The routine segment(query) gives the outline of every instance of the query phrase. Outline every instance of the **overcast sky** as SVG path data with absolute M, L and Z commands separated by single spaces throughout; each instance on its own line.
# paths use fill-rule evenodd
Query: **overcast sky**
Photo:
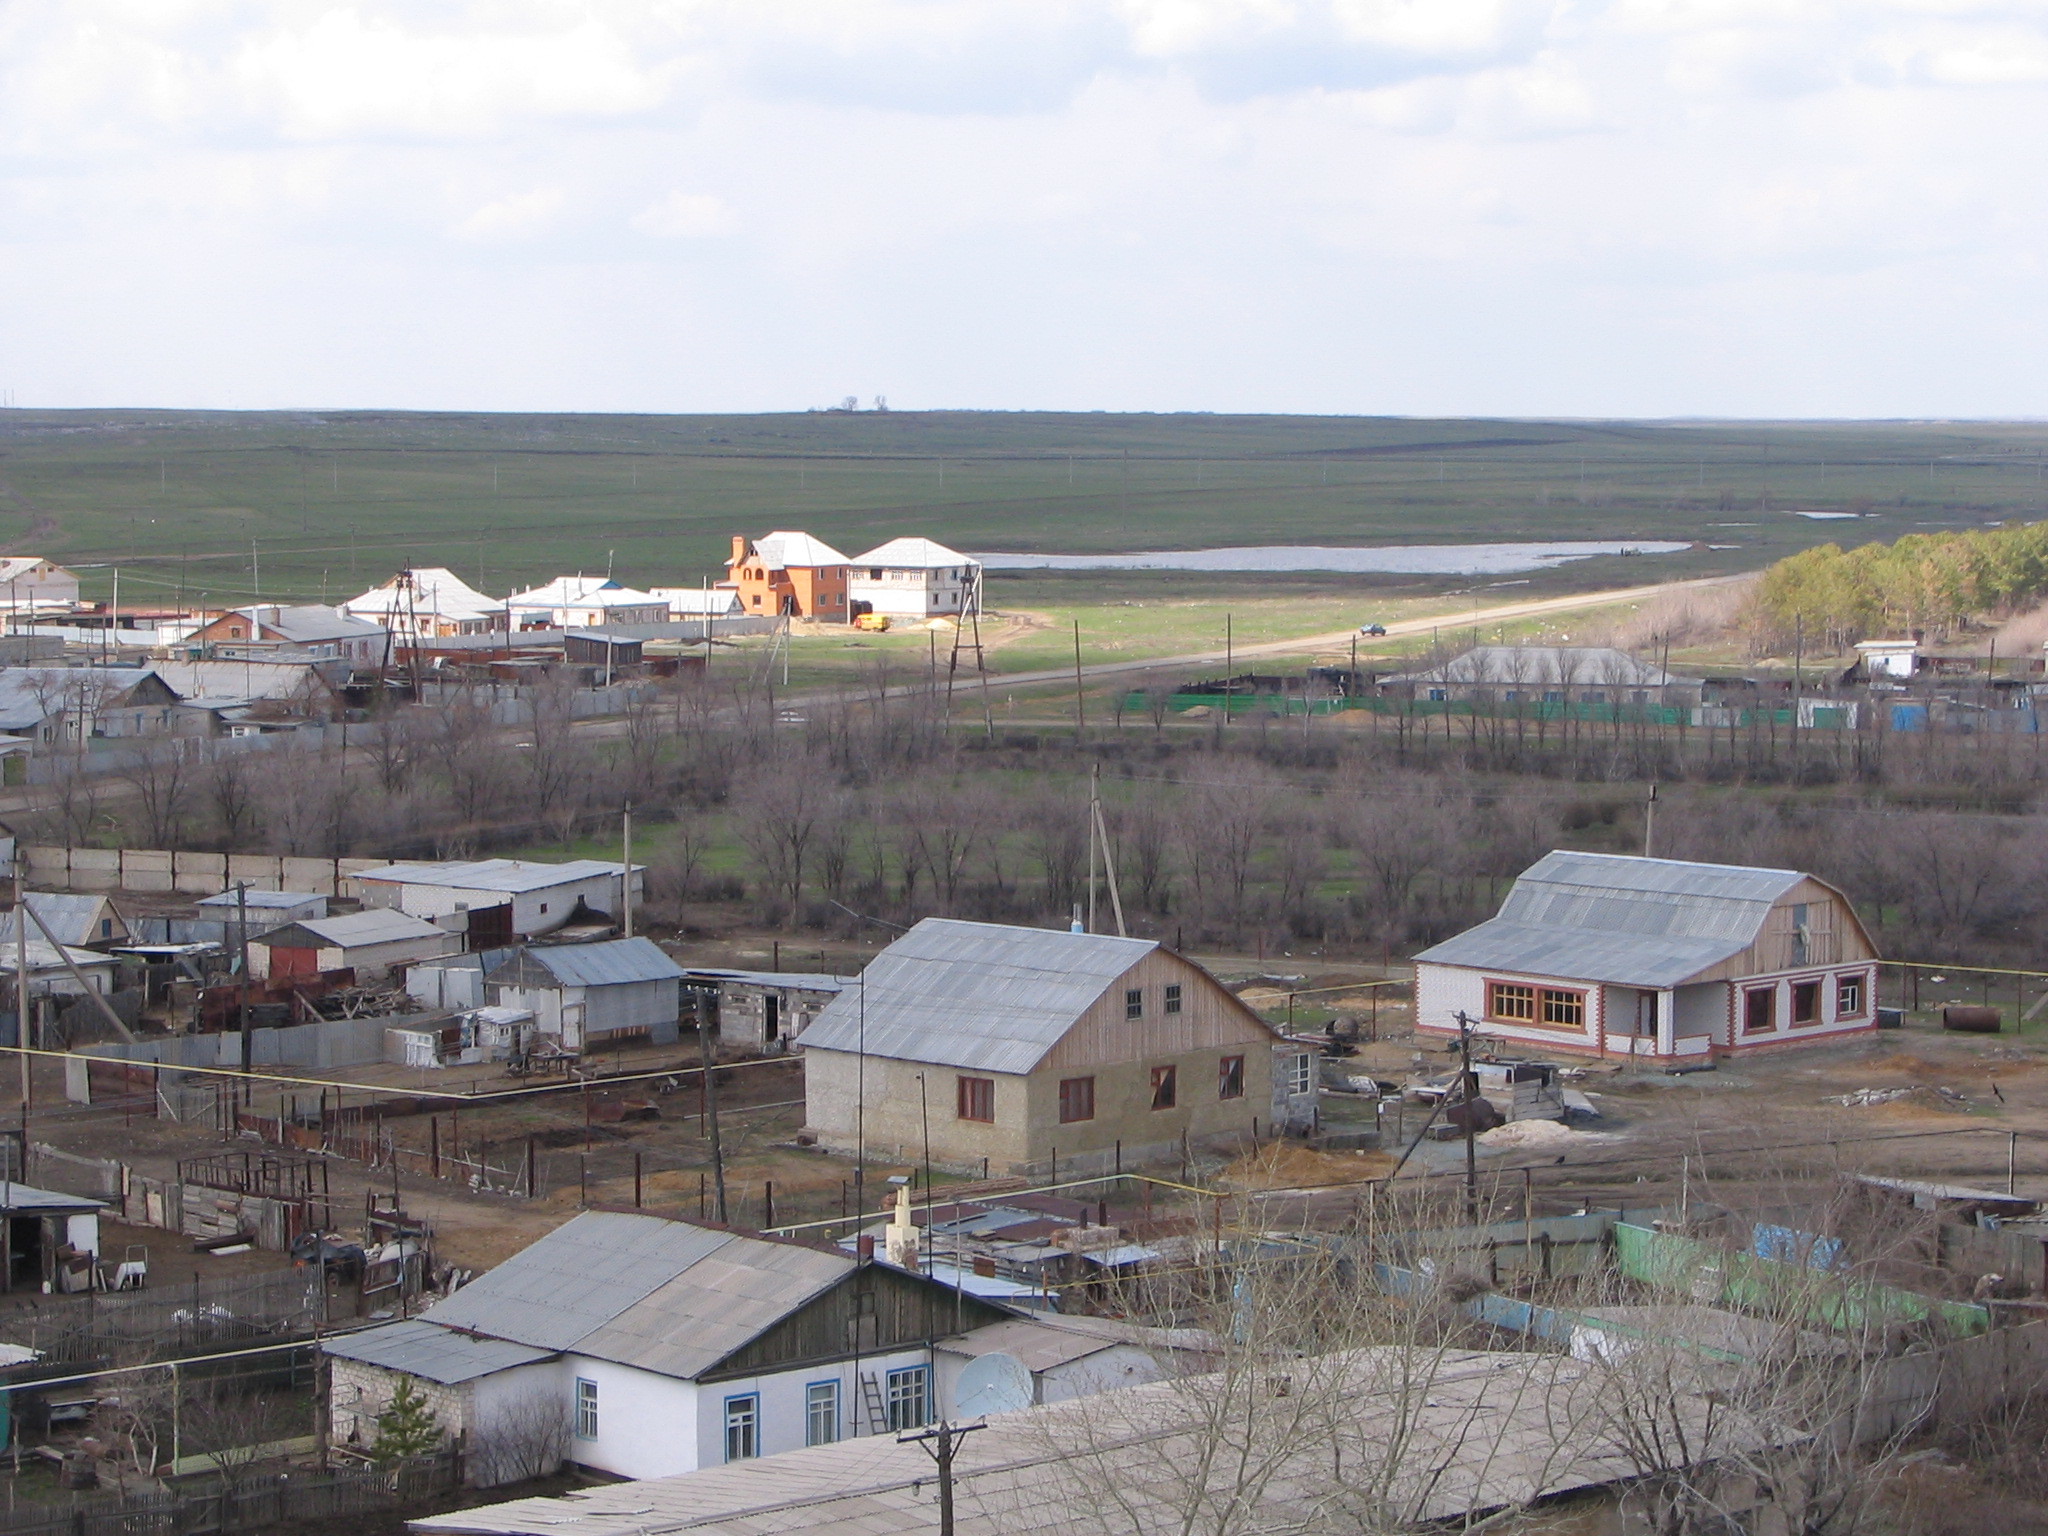
M 20 405 L 303 406 L 694 411 L 791 409 L 884 393 L 897 408 L 953 407 L 1575 415 L 2046 415 L 2043 156 L 2048 156 L 2048 8 L 2039 0 L 512 0 L 0 0 L 0 384 Z

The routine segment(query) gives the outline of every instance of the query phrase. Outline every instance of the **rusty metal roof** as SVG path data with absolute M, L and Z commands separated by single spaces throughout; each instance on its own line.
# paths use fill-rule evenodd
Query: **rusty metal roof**
M 1029 1073 L 1117 979 L 1159 946 L 1154 941 L 928 917 L 881 952 L 853 984 L 828 1003 L 801 1038 L 805 1050 L 827 1049 L 1011 1074 Z
M 1805 878 L 1800 872 L 1559 850 L 1549 853 L 1518 878 L 1496 917 L 1418 954 L 1416 961 L 1650 988 L 1673 987 L 1737 954 L 1755 941 L 1771 905 Z

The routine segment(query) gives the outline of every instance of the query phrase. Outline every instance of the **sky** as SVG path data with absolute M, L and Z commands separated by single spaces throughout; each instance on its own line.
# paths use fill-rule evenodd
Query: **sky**
M 772 412 L 886 395 L 892 407 L 1474 415 L 1906 417 L 2048 416 L 2042 165 L 2048 154 L 2048 7 L 2037 0 L 472 0 L 0 0 L 0 390 L 17 405 Z

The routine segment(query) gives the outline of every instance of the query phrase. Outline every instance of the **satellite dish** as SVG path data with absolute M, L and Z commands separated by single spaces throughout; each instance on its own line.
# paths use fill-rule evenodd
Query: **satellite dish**
M 1002 1352 L 993 1352 L 973 1359 L 962 1371 L 956 1386 L 956 1415 L 963 1419 L 1016 1410 L 1032 1406 L 1035 1387 L 1030 1372 L 1016 1357 Z

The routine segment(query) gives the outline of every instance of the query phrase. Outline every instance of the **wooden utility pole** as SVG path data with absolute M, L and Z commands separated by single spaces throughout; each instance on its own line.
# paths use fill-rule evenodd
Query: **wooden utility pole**
M 899 1436 L 898 1443 L 919 1443 L 934 1460 L 938 1474 L 939 1536 L 955 1536 L 954 1489 L 953 1463 L 961 1440 L 968 1434 L 986 1428 L 985 1422 L 954 1427 L 942 1420 L 936 1427 L 914 1434 Z
M 1474 1107 L 1478 1097 L 1477 1082 L 1471 1066 L 1470 1046 L 1472 1019 L 1461 1009 L 1457 1015 L 1461 1064 L 1461 1091 L 1463 1098 L 1463 1133 L 1465 1160 L 1465 1208 L 1468 1225 L 1476 1226 L 1478 1222 L 1478 1207 Z
M 1085 703 L 1084 698 L 1081 641 L 1078 620 L 1073 621 L 1076 721 L 1076 745 L 1085 743 Z
M 714 1186 L 714 1219 L 722 1223 L 728 1220 L 726 1185 L 722 1154 L 714 1060 L 710 1040 L 709 1023 L 701 1007 L 698 1016 L 698 1029 L 703 1076 L 704 1123 L 708 1136 L 712 1161 Z

